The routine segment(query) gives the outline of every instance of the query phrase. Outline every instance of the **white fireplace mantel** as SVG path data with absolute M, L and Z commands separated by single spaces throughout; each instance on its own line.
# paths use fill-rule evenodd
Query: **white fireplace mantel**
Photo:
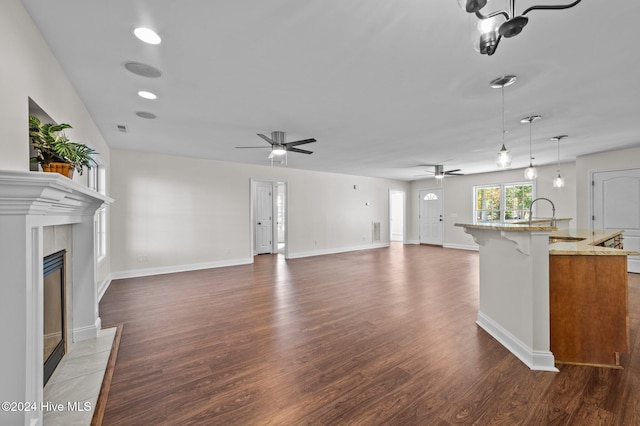
M 96 337 L 101 325 L 98 310 L 95 235 L 95 213 L 102 205 L 112 203 L 112 199 L 89 189 L 61 175 L 48 173 L 0 170 L 0 322 L 2 326 L 2 350 L 0 356 L 0 401 L 17 402 L 20 409 L 26 402 L 34 404 L 35 410 L 0 411 L 0 424 L 41 425 L 43 412 L 40 408 L 43 394 L 43 227 L 57 225 L 72 225 L 72 309 L 73 327 L 71 339 L 78 341 Z

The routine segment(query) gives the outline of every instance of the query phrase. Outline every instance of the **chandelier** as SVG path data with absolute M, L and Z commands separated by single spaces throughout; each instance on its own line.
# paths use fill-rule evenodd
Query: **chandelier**
M 478 18 L 477 29 L 479 33 L 479 50 L 481 54 L 493 55 L 502 37 L 510 38 L 518 35 L 527 24 L 529 20 L 525 15 L 534 10 L 555 10 L 572 8 L 582 1 L 578 0 L 571 3 L 563 5 L 536 5 L 529 7 L 520 15 L 516 14 L 515 0 L 508 0 L 508 10 L 499 10 L 483 13 L 482 9 L 487 5 L 488 0 L 457 0 L 461 7 Z

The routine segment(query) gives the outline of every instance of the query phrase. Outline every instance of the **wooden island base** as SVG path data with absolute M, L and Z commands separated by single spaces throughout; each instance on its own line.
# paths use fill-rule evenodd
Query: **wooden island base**
M 550 347 L 558 363 L 579 364 L 620 368 L 620 352 L 629 352 L 628 317 L 628 288 L 627 255 L 582 256 L 578 255 L 551 255 L 549 259 L 550 322 L 551 332 Z

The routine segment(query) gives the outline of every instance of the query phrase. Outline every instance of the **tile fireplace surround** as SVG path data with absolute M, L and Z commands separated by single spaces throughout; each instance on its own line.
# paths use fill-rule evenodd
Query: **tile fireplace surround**
M 4 405 L 0 413 L 0 424 L 39 426 L 43 424 L 43 311 L 43 238 L 45 226 L 71 225 L 71 239 L 72 251 L 68 264 L 71 268 L 71 305 L 66 310 L 71 313 L 69 342 L 96 338 L 101 326 L 98 309 L 94 231 L 96 210 L 104 204 L 114 201 L 58 174 L 0 170 L 0 322 L 2 326 L 2 350 L 0 354 L 0 402 L 16 403 L 13 407 Z

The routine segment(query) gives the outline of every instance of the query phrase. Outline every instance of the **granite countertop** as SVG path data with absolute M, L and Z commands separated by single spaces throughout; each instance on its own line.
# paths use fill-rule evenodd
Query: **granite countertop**
M 552 219 L 551 217 L 545 218 L 538 218 L 534 217 L 531 222 L 532 224 L 541 223 L 550 223 Z M 522 220 L 520 221 L 511 222 L 511 223 L 516 224 L 527 224 L 530 222 L 527 220 Z M 556 222 L 565 221 L 569 221 L 573 219 L 571 218 L 556 218 L 555 220 Z
M 552 226 L 546 225 L 531 225 L 519 223 L 486 222 L 486 223 L 467 224 L 463 223 L 456 223 L 455 226 L 463 227 L 473 229 L 487 229 L 491 230 L 512 231 L 553 231 L 557 228 Z
M 556 230 L 550 234 L 550 238 L 575 239 L 574 241 L 566 241 L 550 242 L 549 249 L 549 255 L 640 255 L 640 253 L 632 250 L 628 250 L 599 246 L 599 244 L 623 233 L 623 230 L 599 230 L 592 232 L 589 230 L 577 229 Z
M 496 222 L 494 223 L 480 223 L 472 224 L 456 223 L 455 226 L 473 229 L 482 229 L 514 232 L 537 231 L 550 231 L 550 239 L 562 239 L 566 241 L 550 241 L 549 250 L 549 255 L 628 255 L 635 256 L 640 254 L 635 251 L 599 246 L 597 245 L 623 233 L 623 230 L 602 230 L 591 232 L 590 230 L 574 229 L 557 230 L 556 227 L 538 225 L 532 224 L 532 225 L 517 223 L 504 223 Z

